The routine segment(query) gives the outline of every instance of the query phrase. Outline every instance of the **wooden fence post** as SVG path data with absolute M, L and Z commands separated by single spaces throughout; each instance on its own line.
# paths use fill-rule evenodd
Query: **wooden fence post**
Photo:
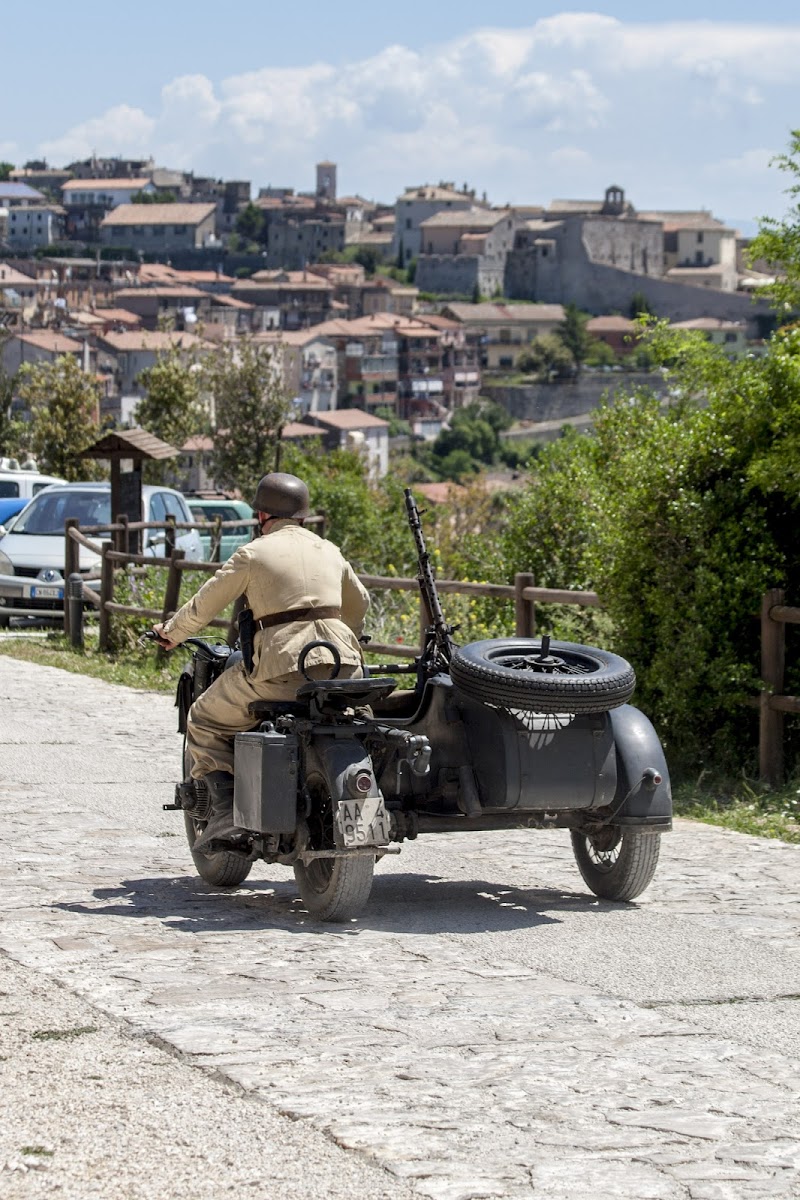
M 514 599 L 515 609 L 515 634 L 519 637 L 534 637 L 536 630 L 536 619 L 534 602 L 525 598 L 522 591 L 526 588 L 534 586 L 534 577 L 532 573 L 516 573 L 514 581 L 515 595 Z
M 771 616 L 772 607 L 785 604 L 785 592 L 781 589 L 771 589 L 762 597 L 761 616 L 761 667 L 762 689 L 760 696 L 759 766 L 760 778 L 773 787 L 779 787 L 784 781 L 783 713 L 770 708 L 770 697 L 783 693 L 785 658 L 785 623 L 774 620 Z
M 170 562 L 164 600 L 162 616 L 162 623 L 178 610 L 181 585 L 181 572 L 177 565 L 179 561 L 185 558 L 185 550 L 173 548 L 170 555 Z M 166 657 L 167 652 L 159 647 L 157 657 L 159 661 Z M 174 533 L 174 517 L 173 519 L 173 535 Z
M 168 514 L 166 518 L 165 533 L 165 557 L 171 557 L 175 550 L 176 544 L 176 520 L 174 514 Z
M 113 601 L 114 587 L 114 562 L 108 558 L 108 553 L 112 548 L 112 544 L 108 542 L 103 545 L 102 551 L 99 623 L 99 650 L 104 652 L 109 649 L 110 637 L 110 626 L 111 612 L 106 608 L 107 603 Z
M 213 530 L 211 534 L 211 548 L 210 561 L 219 563 L 221 561 L 222 517 L 218 514 L 214 519 Z
M 79 520 L 75 518 L 67 518 L 65 522 L 65 542 L 64 571 L 63 576 L 65 581 L 64 594 L 64 606 L 63 629 L 65 635 L 68 639 L 71 635 L 70 606 L 68 602 L 68 581 L 71 574 L 79 572 L 79 550 L 78 545 L 69 534 L 69 529 L 79 527 Z
M 119 524 L 122 527 L 114 535 L 117 551 L 127 554 L 136 551 L 136 547 L 131 545 L 131 536 L 128 529 L 129 521 L 128 516 L 123 514 L 115 517 L 115 524 Z
M 185 558 L 185 550 L 174 548 L 171 553 L 167 582 L 165 592 L 162 621 L 166 620 L 178 610 L 181 582 L 181 571 L 176 564 Z

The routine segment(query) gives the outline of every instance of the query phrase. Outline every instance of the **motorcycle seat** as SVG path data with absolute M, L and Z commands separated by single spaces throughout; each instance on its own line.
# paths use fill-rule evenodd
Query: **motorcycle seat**
M 314 700 L 319 705 L 332 704 L 336 707 L 365 706 L 376 702 L 388 696 L 396 686 L 396 680 L 390 677 L 378 678 L 360 678 L 321 680 L 313 680 L 301 686 L 297 692 L 298 700 Z

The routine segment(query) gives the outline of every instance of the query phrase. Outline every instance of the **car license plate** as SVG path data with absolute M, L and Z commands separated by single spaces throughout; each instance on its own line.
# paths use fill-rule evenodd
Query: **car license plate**
M 341 801 L 338 805 L 338 821 L 344 847 L 354 847 L 370 845 L 386 845 L 390 839 L 390 822 L 381 795 L 357 801 L 353 800 Z
M 30 594 L 32 598 L 63 599 L 63 588 L 48 586 L 32 586 Z

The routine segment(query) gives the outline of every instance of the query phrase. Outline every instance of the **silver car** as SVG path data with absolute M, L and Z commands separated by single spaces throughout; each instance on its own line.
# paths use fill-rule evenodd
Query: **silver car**
M 46 617 L 62 618 L 65 588 L 64 571 L 64 523 L 69 518 L 77 518 L 82 527 L 111 524 L 111 496 L 109 483 L 85 482 L 52 485 L 42 490 L 5 526 L 0 526 L 0 627 L 8 626 L 11 617 Z M 170 514 L 180 523 L 194 521 L 182 493 L 166 487 L 147 485 L 142 487 L 143 521 L 164 523 Z M 188 559 L 199 560 L 204 557 L 198 530 L 177 530 L 176 545 L 184 550 Z M 144 531 L 144 554 L 163 555 L 165 536 L 163 529 Z M 84 576 L 99 569 L 100 556 L 82 546 L 79 550 L 79 569 Z

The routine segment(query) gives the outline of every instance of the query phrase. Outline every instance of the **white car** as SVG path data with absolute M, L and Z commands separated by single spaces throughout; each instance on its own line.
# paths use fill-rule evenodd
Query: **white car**
M 110 483 L 86 482 L 51 485 L 40 492 L 5 526 L 0 525 L 0 627 L 7 626 L 12 617 L 62 617 L 65 590 L 64 569 L 64 525 L 67 518 L 76 517 L 82 527 L 111 524 Z M 166 487 L 146 485 L 142 489 L 143 517 L 144 522 L 165 522 L 168 515 L 173 515 L 178 523 L 192 522 L 193 518 L 181 493 Z M 185 551 L 186 557 L 195 561 L 203 558 L 202 544 L 198 530 L 177 530 L 176 545 Z M 144 531 L 143 553 L 157 556 L 163 554 L 165 535 L 163 529 Z M 99 569 L 100 556 L 82 546 L 79 550 L 79 569 L 84 576 Z M 90 535 L 93 540 L 104 540 L 102 536 Z

